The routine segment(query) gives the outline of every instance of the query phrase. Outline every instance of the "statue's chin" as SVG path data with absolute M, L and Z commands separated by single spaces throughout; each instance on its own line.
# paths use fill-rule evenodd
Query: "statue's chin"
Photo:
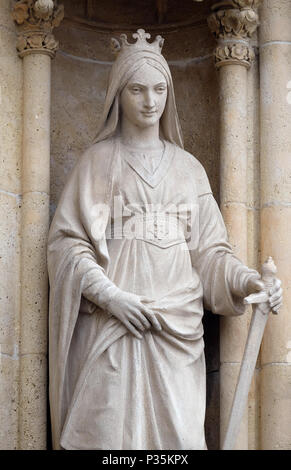
M 137 126 L 141 128 L 145 128 L 150 127 L 156 125 L 159 121 L 160 118 L 158 114 L 156 113 L 142 113 L 142 115 L 138 121 L 136 123 Z

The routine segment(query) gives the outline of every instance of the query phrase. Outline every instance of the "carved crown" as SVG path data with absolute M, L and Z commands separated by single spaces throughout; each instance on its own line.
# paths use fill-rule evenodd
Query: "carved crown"
M 137 52 L 143 50 L 148 50 L 160 54 L 163 46 L 164 40 L 160 35 L 156 36 L 155 40 L 151 43 L 146 40 L 151 38 L 151 34 L 147 33 L 142 29 L 138 29 L 137 32 L 132 34 L 132 37 L 137 40 L 133 43 L 129 43 L 126 34 L 120 34 L 120 41 L 115 38 L 111 38 L 111 46 L 112 52 L 116 55 L 131 53 Z

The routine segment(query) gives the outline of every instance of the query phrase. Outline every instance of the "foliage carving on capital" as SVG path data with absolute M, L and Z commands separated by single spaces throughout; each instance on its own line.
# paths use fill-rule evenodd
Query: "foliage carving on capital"
M 27 33 L 19 35 L 17 45 L 17 49 L 19 53 L 20 57 L 22 57 L 27 54 L 32 53 L 44 53 L 54 57 L 55 53 L 57 50 L 59 45 L 57 40 L 55 39 L 53 34 L 49 33 L 39 32 L 33 32 L 29 34 Z
M 215 64 L 217 68 L 221 67 L 223 65 L 238 64 L 246 66 L 247 68 L 250 66 L 251 62 L 255 57 L 255 54 L 253 48 L 245 44 L 237 43 L 230 43 L 225 45 L 219 45 L 216 49 L 214 53 L 215 57 Z
M 217 38 L 246 38 L 251 37 L 256 30 L 259 23 L 258 15 L 256 11 L 249 8 L 243 10 L 235 9 L 219 10 L 211 14 L 208 18 L 208 25 L 211 31 L 215 36 Z
M 12 12 L 12 16 L 19 29 L 19 33 L 17 47 L 20 57 L 30 53 L 44 53 L 53 57 L 58 47 L 58 41 L 53 37 L 52 30 L 60 24 L 64 16 L 64 9 L 63 5 L 59 5 L 57 0 L 19 0 L 14 5 Z

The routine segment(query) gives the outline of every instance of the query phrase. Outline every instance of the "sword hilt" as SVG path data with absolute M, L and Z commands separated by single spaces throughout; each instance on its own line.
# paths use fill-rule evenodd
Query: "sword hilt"
M 267 302 L 269 297 L 269 291 L 273 285 L 275 277 L 276 277 L 277 269 L 272 257 L 268 257 L 262 266 L 262 274 L 261 278 L 264 284 L 263 290 L 257 293 L 250 294 L 249 296 L 244 299 L 244 303 L 249 305 L 254 303 L 258 304 L 259 303 Z M 278 312 L 273 311 L 274 314 Z

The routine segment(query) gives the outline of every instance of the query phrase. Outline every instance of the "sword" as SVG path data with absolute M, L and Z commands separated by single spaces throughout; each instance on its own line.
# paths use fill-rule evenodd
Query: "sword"
M 244 299 L 244 303 L 248 305 L 253 304 L 253 313 L 248 335 L 240 370 L 239 376 L 234 396 L 227 430 L 222 448 L 222 450 L 232 450 L 236 442 L 241 422 L 245 409 L 247 403 L 249 390 L 257 360 L 264 331 L 269 315 L 271 308 L 268 302 L 269 296 L 269 291 L 273 284 L 277 269 L 272 258 L 270 256 L 262 266 L 262 280 L 265 284 L 265 288 L 261 292 L 252 294 Z

